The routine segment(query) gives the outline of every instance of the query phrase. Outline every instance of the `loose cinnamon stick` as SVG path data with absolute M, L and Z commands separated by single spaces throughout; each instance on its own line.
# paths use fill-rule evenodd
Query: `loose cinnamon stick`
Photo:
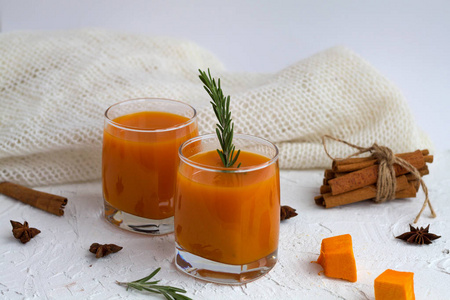
M 328 182 L 331 187 L 332 193 L 333 195 L 337 195 L 343 193 L 361 188 L 370 185 L 375 184 L 377 180 L 378 174 L 378 165 L 375 165 L 350 173 L 344 176 L 333 179 Z M 414 168 L 420 169 L 425 166 L 425 161 L 421 151 L 418 150 L 403 158 L 410 163 Z M 393 165 L 397 177 L 410 172 L 396 164 Z
M 370 156 L 370 160 L 365 157 L 362 160 L 351 163 L 345 163 L 346 160 L 344 160 L 333 162 L 333 165 L 332 170 L 335 172 L 350 172 L 358 170 L 377 164 L 377 160 Z M 428 150 L 421 150 L 423 157 L 424 155 L 425 162 L 429 162 L 432 163 L 433 161 L 433 157 L 432 155 L 428 155 Z M 396 156 L 404 159 L 407 160 L 407 158 L 414 154 L 416 152 L 409 152 L 411 153 L 406 153 L 396 154 Z M 355 159 L 350 158 L 354 161 L 357 159 Z M 426 155 L 423 154 L 425 153 Z
M 8 182 L 0 182 L 0 193 L 40 209 L 56 215 L 60 216 L 64 215 L 64 208 L 67 203 L 67 198 L 34 190 L 20 185 Z
M 314 198 L 317 205 L 321 205 L 327 208 L 353 203 L 370 199 L 375 198 L 377 190 L 376 185 L 372 185 L 366 186 L 359 189 L 347 192 L 337 195 L 333 195 L 330 193 L 323 194 Z M 409 183 L 405 175 L 403 175 L 396 178 L 397 182 L 396 189 L 396 198 L 416 197 L 416 191 L 413 185 Z M 406 190 L 408 192 L 401 193 L 399 192 Z

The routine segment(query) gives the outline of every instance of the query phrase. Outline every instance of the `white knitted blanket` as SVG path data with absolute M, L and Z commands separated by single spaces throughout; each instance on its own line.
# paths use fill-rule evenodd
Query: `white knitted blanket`
M 201 133 L 212 132 L 216 122 L 206 94 L 198 77 L 198 69 L 211 69 L 213 77 L 220 77 L 224 92 L 231 95 L 233 117 L 237 131 L 266 138 L 276 143 L 280 150 L 280 163 L 282 168 L 309 168 L 330 166 L 330 159 L 325 155 L 321 141 L 321 135 L 329 134 L 363 146 L 369 146 L 376 142 L 399 152 L 431 147 L 430 141 L 416 126 L 406 102 L 399 89 L 380 74 L 369 64 L 351 51 L 342 47 L 329 49 L 272 74 L 236 73 L 226 71 L 221 62 L 210 53 L 190 42 L 166 38 L 159 38 L 117 33 L 98 30 L 76 30 L 55 32 L 20 32 L 0 34 L 0 181 L 11 181 L 32 186 L 97 179 L 101 177 L 101 152 L 103 116 L 107 106 L 122 100 L 141 97 L 161 97 L 182 100 L 195 106 L 199 111 L 198 119 Z M 353 151 L 346 146 L 330 142 L 328 149 L 333 155 L 342 156 Z

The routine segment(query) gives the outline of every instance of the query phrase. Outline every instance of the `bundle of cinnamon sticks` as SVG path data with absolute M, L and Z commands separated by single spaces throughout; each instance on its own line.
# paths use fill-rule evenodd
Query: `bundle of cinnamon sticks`
M 320 188 L 320 195 L 315 197 L 316 204 L 329 208 L 361 201 L 375 198 L 377 193 L 378 163 L 376 159 L 371 157 L 349 158 L 340 160 L 334 159 L 332 165 L 331 169 L 325 170 L 323 184 Z M 396 176 L 396 181 L 395 198 L 408 198 L 415 197 L 420 185 L 419 180 L 407 170 L 397 164 L 393 164 Z M 433 163 L 433 156 L 429 154 L 429 150 L 418 150 L 413 152 L 397 154 L 395 155 L 405 160 L 418 170 L 421 176 L 429 174 L 427 163 Z

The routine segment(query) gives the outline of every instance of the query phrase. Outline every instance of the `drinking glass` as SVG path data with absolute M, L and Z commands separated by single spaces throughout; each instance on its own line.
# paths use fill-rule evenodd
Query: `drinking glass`
M 175 264 L 181 271 L 198 278 L 213 282 L 229 284 L 242 284 L 257 279 L 271 270 L 277 261 L 280 215 L 280 193 L 278 155 L 278 148 L 268 141 L 257 137 L 238 134 L 234 135 L 233 142 L 237 149 L 242 150 L 234 167 L 225 168 L 216 150 L 221 147 L 215 134 L 194 137 L 184 143 L 179 149 L 180 165 L 178 170 L 175 209 Z
M 104 215 L 107 221 L 121 228 L 137 232 L 154 235 L 165 234 L 173 231 L 174 198 L 177 170 L 179 162 L 178 149 L 183 142 L 198 135 L 196 116 L 196 110 L 188 104 L 174 100 L 155 98 L 142 98 L 127 100 L 113 105 L 105 111 L 103 142 L 102 165 L 102 179 L 104 203 Z

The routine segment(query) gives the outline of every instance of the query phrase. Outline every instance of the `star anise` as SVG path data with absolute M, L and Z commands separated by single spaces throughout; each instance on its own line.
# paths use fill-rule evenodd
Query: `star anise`
M 280 213 L 280 221 L 282 221 L 296 216 L 299 214 L 297 214 L 295 209 L 291 207 L 287 206 L 281 206 Z
M 93 243 L 90 247 L 89 251 L 92 253 L 96 254 L 96 258 L 100 258 L 108 255 L 112 253 L 115 253 L 121 250 L 123 247 L 115 245 L 116 244 L 103 244 Z
M 410 225 L 410 232 L 403 233 L 402 235 L 395 237 L 410 243 L 423 244 L 431 244 L 433 239 L 434 240 L 439 238 L 442 237 L 431 233 L 429 233 L 429 229 L 430 225 L 429 224 L 426 228 L 420 227 L 414 228 L 414 227 Z
M 23 244 L 27 243 L 30 239 L 34 237 L 41 232 L 41 231 L 35 228 L 30 228 L 28 224 L 29 223 L 25 221 L 23 225 L 19 222 L 10 220 L 11 224 L 13 228 L 12 231 L 15 238 L 20 240 Z

